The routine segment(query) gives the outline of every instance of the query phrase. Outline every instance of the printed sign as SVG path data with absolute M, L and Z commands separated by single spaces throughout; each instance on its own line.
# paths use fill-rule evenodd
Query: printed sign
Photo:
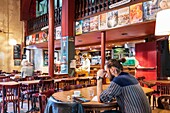
M 113 8 L 126 4 L 130 2 L 132 0 L 122 0 L 120 1 L 115 3 L 109 6 L 110 9 Z

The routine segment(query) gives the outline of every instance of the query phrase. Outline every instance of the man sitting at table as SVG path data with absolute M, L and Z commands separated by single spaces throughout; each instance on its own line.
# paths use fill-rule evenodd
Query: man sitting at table
M 97 96 L 99 101 L 102 102 L 110 102 L 115 97 L 120 108 L 120 111 L 116 110 L 106 111 L 103 113 L 151 113 L 151 109 L 147 98 L 142 88 L 139 84 L 135 77 L 125 72 L 123 72 L 123 67 L 121 63 L 125 62 L 127 60 L 120 60 L 112 59 L 107 62 L 105 66 L 105 70 L 101 69 L 97 72 Z M 104 76 L 108 77 L 109 78 L 111 82 L 109 86 L 106 90 L 103 91 L 102 86 L 102 80 Z

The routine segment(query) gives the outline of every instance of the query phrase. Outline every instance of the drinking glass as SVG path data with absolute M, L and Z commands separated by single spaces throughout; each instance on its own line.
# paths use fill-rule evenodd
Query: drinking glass
M 92 89 L 90 89 L 89 92 L 90 97 L 93 97 L 94 95 L 94 90 Z

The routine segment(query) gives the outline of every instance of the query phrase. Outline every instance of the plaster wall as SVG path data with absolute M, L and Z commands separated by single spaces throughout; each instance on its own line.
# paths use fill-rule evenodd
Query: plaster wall
M 12 72 L 12 70 L 19 70 L 20 72 L 21 66 L 14 66 L 13 51 L 13 46 L 8 44 L 9 40 L 10 39 L 14 38 L 17 42 L 17 44 L 22 44 L 20 43 L 24 42 L 24 37 L 23 32 L 24 34 L 23 27 L 23 22 L 20 21 L 20 0 L 1 0 L 0 5 L 0 30 L 3 32 L 0 32 L 0 70 L 2 70 L 6 72 Z

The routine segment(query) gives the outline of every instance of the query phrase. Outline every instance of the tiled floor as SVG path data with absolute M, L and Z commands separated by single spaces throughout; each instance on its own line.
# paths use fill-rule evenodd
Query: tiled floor
M 152 113 L 170 113 L 170 110 L 169 110 L 156 109 L 152 110 Z M 27 109 L 27 101 L 25 101 L 24 104 L 23 109 L 19 110 L 22 111 L 19 113 L 26 113 Z M 11 103 L 9 104 L 8 105 L 8 113 L 13 113 L 13 104 Z M 34 113 L 41 113 L 38 111 L 36 112 L 31 112 Z M 38 102 L 36 106 L 38 107 Z M 20 103 L 20 105 L 21 105 L 21 104 Z
M 23 105 L 23 109 L 21 108 L 20 109 L 20 113 L 26 113 L 28 109 L 27 105 L 27 101 L 25 101 Z M 8 113 L 13 113 L 13 103 L 9 103 L 8 106 Z M 34 113 L 41 113 L 38 111 L 36 112 L 31 112 Z M 37 105 L 38 107 L 38 102 Z M 21 104 L 19 105 L 21 106 Z

